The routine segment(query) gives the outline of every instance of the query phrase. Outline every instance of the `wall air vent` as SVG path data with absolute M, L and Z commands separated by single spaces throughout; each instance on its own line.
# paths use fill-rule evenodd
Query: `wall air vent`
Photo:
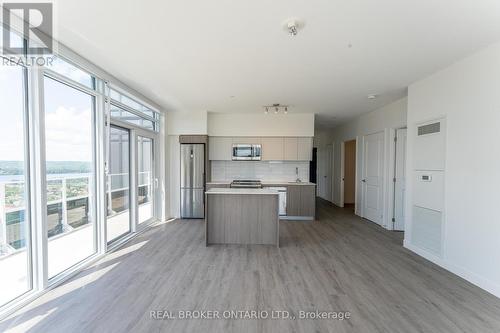
M 439 133 L 440 131 L 441 123 L 439 122 L 434 123 L 420 126 L 418 128 L 418 136 L 426 135 L 428 134 Z

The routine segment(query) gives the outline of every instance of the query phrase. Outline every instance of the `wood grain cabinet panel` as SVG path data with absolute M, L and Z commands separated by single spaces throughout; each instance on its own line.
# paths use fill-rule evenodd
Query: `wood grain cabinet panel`
M 206 232 L 206 244 L 266 244 L 279 246 L 279 228 L 278 205 L 278 196 L 266 194 L 236 194 L 232 193 L 224 194 L 206 194 L 206 218 L 205 222 Z
M 312 160 L 313 139 L 310 137 L 300 137 L 298 138 L 297 149 L 297 160 L 302 161 L 308 161 Z
M 287 185 L 287 201 L 286 210 L 287 216 L 308 217 L 315 217 L 315 185 Z
M 300 211 L 301 203 L 300 205 L 301 195 L 300 186 L 295 186 L 291 185 L 293 186 L 287 186 L 287 192 L 286 211 L 286 215 L 289 216 L 300 216 Z
M 233 137 L 232 142 L 234 144 L 261 144 L 261 137 Z
M 232 160 L 232 143 L 233 137 L 209 137 L 209 160 Z
M 315 204 L 316 200 L 315 195 L 315 186 L 299 186 L 300 188 L 300 197 L 301 199 L 300 204 L 300 208 L 299 210 L 300 216 L 310 216 L 314 217 L 315 215 Z
M 232 144 L 262 144 L 262 161 L 278 161 L 282 160 L 289 161 L 310 161 L 312 157 L 313 138 L 309 137 L 220 137 L 214 136 L 209 138 L 209 160 L 232 160 Z
M 284 152 L 284 138 L 280 137 L 263 137 L 262 140 L 262 160 L 267 161 L 276 161 L 283 160 Z
M 285 137 L 284 140 L 284 153 L 283 160 L 289 160 L 296 161 L 298 157 L 298 138 L 296 137 Z

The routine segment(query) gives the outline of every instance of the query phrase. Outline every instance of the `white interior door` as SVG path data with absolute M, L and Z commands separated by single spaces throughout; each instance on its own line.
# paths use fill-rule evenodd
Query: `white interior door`
M 364 136 L 363 167 L 362 188 L 363 186 L 363 217 L 381 225 L 383 220 L 383 194 L 384 144 L 384 131 L 370 135 Z
M 407 133 L 407 129 L 398 129 L 396 132 L 396 157 L 395 169 L 394 212 L 394 230 L 404 231 L 405 211 L 405 198 L 406 158 Z
M 333 146 L 334 145 L 330 144 L 326 146 L 325 153 L 325 178 L 324 176 L 325 184 L 325 195 L 324 199 L 328 200 L 329 201 L 333 201 L 332 184 L 332 158 Z
M 339 205 L 340 207 L 344 207 L 344 203 L 345 199 L 344 195 L 345 187 L 345 142 L 341 142 L 340 151 L 340 186 L 339 201 Z
M 317 178 L 318 186 L 318 196 L 326 200 L 331 200 L 331 153 L 332 145 L 327 145 L 318 148 L 317 154 L 318 158 Z
M 320 146 L 317 149 L 317 171 L 316 169 L 317 175 L 317 187 L 316 185 L 317 191 L 317 196 L 322 198 L 324 194 L 323 191 L 323 176 L 324 162 L 323 150 Z

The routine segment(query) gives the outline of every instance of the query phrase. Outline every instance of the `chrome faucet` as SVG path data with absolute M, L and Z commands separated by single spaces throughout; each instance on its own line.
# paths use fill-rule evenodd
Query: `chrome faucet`
M 295 171 L 296 175 L 296 179 L 295 182 L 301 182 L 301 180 L 298 175 L 298 167 L 294 168 L 297 169 Z

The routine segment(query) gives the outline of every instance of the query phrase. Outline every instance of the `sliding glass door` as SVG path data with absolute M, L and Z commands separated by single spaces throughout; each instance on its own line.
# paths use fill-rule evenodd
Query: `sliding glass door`
M 47 208 L 48 266 L 48 277 L 51 278 L 96 253 L 95 206 L 95 191 L 94 130 L 95 98 L 88 94 L 71 86 L 48 77 L 44 77 L 44 87 L 46 154 Z
M 28 178 L 28 153 L 26 136 L 27 126 L 27 111 L 25 107 L 25 71 L 23 67 L 14 65 L 10 66 L 5 65 L 0 67 L 0 189 L 0 306 L 27 292 L 32 288 L 30 228 L 28 191 L 29 187 Z
M 107 219 L 106 226 L 107 242 L 109 243 L 117 239 L 131 231 L 131 219 L 130 208 L 131 204 L 130 189 L 130 132 L 128 129 L 112 125 L 110 127 L 108 159 L 109 157 L 109 170 L 107 184 Z
M 137 168 L 138 174 L 137 194 L 138 210 L 138 222 L 139 224 L 149 220 L 153 217 L 153 176 L 154 178 L 153 169 L 153 139 L 142 136 L 137 136 L 137 148 L 138 164 Z

